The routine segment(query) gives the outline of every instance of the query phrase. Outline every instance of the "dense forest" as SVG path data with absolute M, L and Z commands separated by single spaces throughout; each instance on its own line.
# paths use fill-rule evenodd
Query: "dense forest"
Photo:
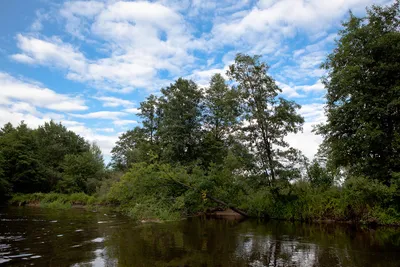
M 9 123 L 0 130 L 0 195 L 4 199 L 12 198 L 11 202 L 35 201 L 44 202 L 57 201 L 61 205 L 79 202 L 117 205 L 120 209 L 136 218 L 175 219 L 218 207 L 237 209 L 250 216 L 303 220 L 335 220 L 390 224 L 400 224 L 400 17 L 399 0 L 389 7 L 374 6 L 367 10 L 367 16 L 362 19 L 351 14 L 339 33 L 335 48 L 322 65 L 327 74 L 322 79 L 326 89 L 326 123 L 315 126 L 315 132 L 323 136 L 324 140 L 315 158 L 311 160 L 289 145 L 285 136 L 301 131 L 304 120 L 299 114 L 300 105 L 281 96 L 281 90 L 268 73 L 269 65 L 259 56 L 238 54 L 226 74 L 228 80 L 218 73 L 212 77 L 207 88 L 201 88 L 193 81 L 181 78 L 161 90 L 160 96 L 151 95 L 139 105 L 142 125 L 122 134 L 112 151 L 112 161 L 105 167 L 100 149 L 61 125 L 51 121 L 35 129 L 30 129 L 23 122 L 15 127 Z

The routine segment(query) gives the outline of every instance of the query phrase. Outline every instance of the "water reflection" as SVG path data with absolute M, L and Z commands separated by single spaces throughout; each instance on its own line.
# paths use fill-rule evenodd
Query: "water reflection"
M 195 218 L 177 222 L 164 223 L 138 224 L 125 217 L 107 212 L 90 212 L 82 210 L 55 211 L 36 208 L 12 208 L 0 212 L 0 263 L 13 266 L 29 265 L 46 266 L 383 266 L 387 267 L 400 266 L 400 230 L 395 228 L 359 229 L 347 225 L 317 224 L 313 225 L 272 221 L 266 222 Z

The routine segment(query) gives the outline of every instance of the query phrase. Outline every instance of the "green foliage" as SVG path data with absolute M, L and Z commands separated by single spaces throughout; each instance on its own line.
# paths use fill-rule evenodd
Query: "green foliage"
M 147 149 L 148 148 L 146 139 L 145 130 L 139 127 L 135 127 L 134 129 L 122 134 L 114 147 L 111 152 L 112 154 L 112 167 L 116 170 L 120 171 L 124 171 L 128 170 L 133 163 L 142 162 L 146 161 Z
M 308 166 L 307 171 L 308 178 L 311 185 L 315 187 L 319 187 L 328 188 L 333 185 L 334 180 L 334 176 L 324 167 L 323 167 L 315 160 L 314 159 L 310 166 Z
M 93 144 L 91 147 L 90 151 L 79 154 L 70 154 L 65 156 L 62 166 L 64 171 L 63 173 L 64 179 L 58 183 L 58 191 L 67 193 L 80 192 L 84 192 L 89 194 L 93 194 L 96 190 L 99 181 L 103 178 L 104 166 L 103 160 L 100 149 L 97 145 Z
M 289 146 L 287 136 L 301 131 L 304 120 L 299 114 L 300 105 L 280 97 L 281 90 L 268 72 L 269 66 L 258 56 L 238 54 L 227 73 L 231 83 L 226 83 L 222 75 L 216 74 L 211 78 L 208 88 L 200 88 L 193 81 L 180 78 L 161 90 L 160 96 L 151 95 L 140 104 L 141 125 L 122 134 L 112 150 L 111 169 L 106 170 L 100 150 L 95 144 L 91 145 L 82 137 L 51 121 L 36 129 L 30 129 L 23 122 L 15 128 L 9 123 L 0 130 L 0 199 L 14 193 L 11 204 L 36 203 L 44 207 L 65 208 L 78 204 L 85 205 L 97 203 L 119 205 L 121 210 L 137 219 L 157 220 L 171 220 L 205 211 L 212 208 L 238 207 L 253 216 L 294 220 L 334 220 L 389 224 L 400 224 L 400 133 L 400 37 L 399 0 L 387 7 L 372 6 L 365 18 L 350 17 L 340 32 L 336 48 L 323 65 L 328 72 L 323 81 L 327 89 L 326 124 L 316 127 L 324 140 L 317 157 L 311 162 L 299 151 Z M 15 193 L 35 193 L 25 195 Z M 54 192 L 46 194 L 36 192 Z
M 178 180 L 187 180 L 187 172 L 182 168 L 172 168 L 171 166 L 163 164 L 154 164 L 138 163 L 132 165 L 132 168 L 122 177 L 120 181 L 114 184 L 111 188 L 107 199 L 112 203 L 120 205 L 123 210 L 132 216 L 138 219 L 143 219 L 166 218 L 173 217 L 180 211 L 175 209 L 174 203 L 176 198 L 180 196 L 185 190 L 180 186 L 173 183 L 169 177 Z
M 206 89 L 206 93 L 204 97 L 204 120 L 203 125 L 207 132 L 204 136 L 202 146 L 203 148 L 201 153 L 203 166 L 207 167 L 212 163 L 222 164 L 223 159 L 227 154 L 234 140 L 235 139 L 229 138 L 240 129 L 240 122 L 238 119 L 241 113 L 240 102 L 240 97 L 238 91 L 228 86 L 221 74 L 216 74 L 211 77 L 209 88 Z
M 396 186 L 388 187 L 377 181 L 371 183 L 368 179 L 360 177 L 355 177 L 347 180 L 343 187 L 331 187 L 327 189 L 313 187 L 309 182 L 298 182 L 290 186 L 290 190 L 286 191 L 281 190 L 279 196 L 273 193 L 270 187 L 260 188 L 251 193 L 243 206 L 252 216 L 292 220 L 303 220 L 307 221 L 324 220 L 349 221 L 368 223 L 389 224 L 398 224 L 400 217 L 399 209 L 395 205 L 395 196 L 398 190 Z
M 361 175 L 382 181 L 389 184 L 395 172 L 400 172 L 400 159 L 398 155 L 400 148 L 400 137 L 399 133 L 400 123 L 400 45 L 400 2 L 396 0 L 393 5 L 385 7 L 375 6 L 369 9 L 365 18 L 359 18 L 350 13 L 350 18 L 344 25 L 344 29 L 340 31 L 336 49 L 328 57 L 323 66 L 329 73 L 323 81 L 327 89 L 327 105 L 325 109 L 327 116 L 327 124 L 319 126 L 319 132 L 324 135 L 328 158 L 336 168 L 345 168 L 353 175 Z
M 42 188 L 47 189 L 48 187 L 43 176 L 44 169 L 39 156 L 36 152 L 38 151 L 39 147 L 33 130 L 29 129 L 25 123 L 21 122 L 15 129 L 11 124 L 7 124 L 2 128 L 0 136 L 0 154 L 2 159 L 0 162 L 0 170 L 2 170 L 3 176 L 12 187 L 13 192 L 22 192 L 26 193 L 38 191 Z M 7 184 L 4 181 L 3 184 Z
M 72 207 L 74 205 L 80 205 L 84 206 L 98 203 L 98 200 L 94 196 L 90 196 L 83 193 L 64 194 L 56 193 L 33 193 L 31 194 L 17 194 L 13 195 L 11 199 L 9 200 L 9 204 L 22 206 L 26 204 L 37 205 L 41 207 L 60 209 L 64 209 Z
M 238 84 L 237 89 L 241 96 L 243 112 L 243 119 L 249 122 L 245 130 L 247 134 L 249 144 L 254 147 L 261 173 L 267 177 L 270 181 L 274 181 L 278 178 L 287 178 L 287 169 L 284 163 L 285 159 L 292 157 L 294 150 L 289 148 L 289 144 L 285 141 L 284 137 L 290 133 L 296 133 L 300 130 L 304 120 L 296 111 L 301 107 L 294 102 L 277 96 L 282 91 L 276 84 L 272 77 L 267 74 L 269 67 L 266 63 L 260 61 L 260 56 L 253 56 L 238 54 L 235 59 L 235 63 L 230 66 L 227 73 L 230 78 Z
M 0 132 L 0 186 L 1 198 L 5 198 L 12 193 L 24 193 L 57 191 L 70 193 L 77 192 L 94 193 L 104 170 L 104 164 L 100 149 L 95 144 L 91 145 L 81 137 L 70 131 L 60 124 L 51 121 L 36 129 L 31 129 L 23 122 L 15 128 L 9 123 L 5 125 Z
M 162 159 L 169 163 L 176 163 L 185 164 L 190 163 L 196 160 L 200 151 L 200 142 L 202 135 L 201 127 L 202 113 L 202 109 L 201 102 L 203 97 L 202 92 L 193 81 L 180 78 L 171 85 L 161 90 L 162 95 L 159 100 L 161 110 L 162 114 L 158 133 L 163 150 L 162 155 Z

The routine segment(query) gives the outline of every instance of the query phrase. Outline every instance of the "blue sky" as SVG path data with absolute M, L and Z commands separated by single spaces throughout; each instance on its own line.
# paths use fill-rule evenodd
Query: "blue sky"
M 204 88 L 214 73 L 225 73 L 237 53 L 259 54 L 271 66 L 270 73 L 282 90 L 282 96 L 294 100 L 302 105 L 301 112 L 306 121 L 302 133 L 288 136 L 288 140 L 293 146 L 302 150 L 307 156 L 312 157 L 322 139 L 311 132 L 313 125 L 324 121 L 323 107 L 325 90 L 319 79 L 325 72 L 318 67 L 332 50 L 337 33 L 350 9 L 357 15 L 364 16 L 366 5 L 391 3 L 386 0 L 312 0 L 218 1 L 197 0 L 123 1 L 80 1 L 14 0 L 0 2 L 0 125 L 10 121 L 16 125 L 23 119 L 31 128 L 51 119 L 62 122 L 65 126 L 91 141 L 95 141 L 102 149 L 106 159 L 110 158 L 110 150 L 121 133 L 140 124 L 140 120 L 136 115 L 140 102 L 151 93 L 155 93 L 179 77 L 191 78 Z

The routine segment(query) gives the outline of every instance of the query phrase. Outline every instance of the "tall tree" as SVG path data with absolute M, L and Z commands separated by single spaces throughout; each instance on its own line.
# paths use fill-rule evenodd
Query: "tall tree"
M 327 89 L 327 104 L 326 108 L 327 124 L 319 126 L 319 133 L 323 134 L 329 161 L 335 166 L 344 168 L 352 174 L 363 175 L 389 183 L 394 174 L 400 172 L 400 101 L 400 21 L 399 0 L 392 5 L 387 7 L 374 6 L 367 10 L 367 17 L 359 18 L 350 13 L 350 19 L 343 24 L 344 29 L 339 32 L 340 37 L 334 50 L 328 57 L 323 66 L 328 72 L 323 82 Z
M 62 178 L 63 169 L 61 165 L 66 155 L 71 154 L 77 154 L 89 151 L 90 145 L 84 138 L 67 129 L 67 128 L 60 123 L 55 123 L 54 121 L 50 121 L 41 126 L 35 131 L 39 148 L 37 152 L 44 167 L 44 174 L 52 190 L 54 189 L 57 184 Z
M 267 73 L 269 68 L 267 64 L 260 61 L 260 56 L 251 56 L 242 54 L 238 54 L 235 59 L 235 63 L 230 66 L 227 73 L 230 78 L 237 83 L 237 88 L 241 94 L 244 113 L 244 121 L 248 124 L 245 128 L 249 138 L 248 142 L 255 147 L 255 151 L 259 158 L 261 170 L 269 179 L 273 181 L 277 178 L 282 178 L 287 172 L 284 161 L 290 158 L 295 150 L 289 149 L 289 145 L 283 138 L 289 133 L 295 133 L 300 130 L 304 119 L 296 111 L 301 107 L 293 101 L 289 101 L 277 96 L 281 91 L 272 78 Z
M 162 111 L 162 119 L 160 123 L 159 132 L 163 150 L 162 152 L 164 160 L 171 162 L 191 162 L 197 158 L 202 134 L 201 128 L 202 112 L 201 102 L 202 100 L 202 92 L 193 81 L 179 78 L 176 82 L 161 90 L 163 95 L 160 99 L 160 107 Z
M 240 113 L 239 94 L 234 88 L 230 88 L 221 74 L 215 74 L 211 79 L 209 87 L 206 90 L 204 102 L 204 121 L 203 125 L 207 132 L 204 138 L 203 145 L 203 159 L 205 166 L 208 166 L 210 162 L 221 164 L 227 153 L 230 143 L 235 139 L 229 138 L 239 127 L 239 117 Z
M 33 130 L 28 128 L 28 126 L 22 121 L 15 129 L 11 124 L 7 124 L 2 128 L 0 138 L 0 152 L 2 160 L 0 162 L 3 176 L 7 181 L 7 183 L 3 183 L 7 188 L 11 183 L 13 192 L 17 192 L 28 193 L 40 191 L 48 191 L 49 189 L 43 175 L 43 165 L 37 152 L 38 150 L 38 144 Z
M 146 100 L 140 103 L 140 112 L 138 115 L 143 119 L 142 122 L 143 128 L 145 132 L 148 136 L 149 137 L 149 141 L 152 145 L 156 140 L 156 136 L 157 130 L 159 126 L 160 114 L 160 109 L 158 103 L 158 98 L 155 96 L 151 94 Z
M 118 170 L 125 171 L 134 163 L 145 161 L 145 157 L 146 151 L 145 147 L 147 142 L 146 137 L 146 133 L 144 129 L 139 127 L 135 127 L 134 129 L 122 134 L 116 144 L 111 151 L 112 155 L 111 165 L 114 169 Z

